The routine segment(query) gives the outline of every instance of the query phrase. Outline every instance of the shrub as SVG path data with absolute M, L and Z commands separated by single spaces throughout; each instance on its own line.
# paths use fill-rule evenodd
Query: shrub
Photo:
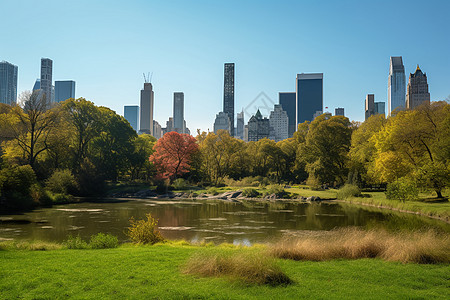
M 0 197 L 2 198 L 0 201 L 4 203 L 6 207 L 17 209 L 25 209 L 30 208 L 34 205 L 31 195 L 31 188 L 36 182 L 36 177 L 34 172 L 30 165 L 25 165 L 23 166 L 18 166 L 8 167 L 0 170 Z
M 51 206 L 52 202 L 52 198 L 48 191 L 44 190 L 39 184 L 35 184 L 31 186 L 30 191 L 30 195 L 33 200 L 33 202 L 46 206 Z
M 64 243 L 64 244 L 67 248 L 68 249 L 85 249 L 89 248 L 88 243 L 81 239 L 81 238 L 79 235 L 75 237 L 72 237 L 70 234 L 68 238 Z
M 181 178 L 175 179 L 172 185 L 175 190 L 182 190 L 188 188 L 188 185 L 185 179 Z
M 289 195 L 288 192 L 286 192 L 283 186 L 278 184 L 272 184 L 274 185 L 269 185 L 266 190 L 265 195 L 270 195 L 274 194 L 279 198 L 283 198 L 288 196 Z
M 358 186 L 351 184 L 345 184 L 343 187 L 338 190 L 337 195 L 337 199 L 343 200 L 352 197 L 359 197 L 361 196 L 361 192 Z
M 281 270 L 276 264 L 274 260 L 260 253 L 251 255 L 247 254 L 231 255 L 223 253 L 211 254 L 200 253 L 190 258 L 184 268 L 185 273 L 203 276 L 228 276 L 235 279 L 240 279 L 247 283 L 264 284 L 275 286 L 279 285 L 292 283 L 291 279 L 285 274 Z
M 93 249 L 102 249 L 113 248 L 117 248 L 119 244 L 118 239 L 117 237 L 110 234 L 108 234 L 98 233 L 98 234 L 91 236 L 89 247 Z
M 219 194 L 219 192 L 217 188 L 213 187 L 210 188 L 206 190 L 206 194 L 217 195 Z
M 242 193 L 242 196 L 251 198 L 255 198 L 259 196 L 260 193 L 255 189 L 253 188 L 245 188 Z
M 77 183 L 73 175 L 70 170 L 66 169 L 64 170 L 55 170 L 53 174 L 47 179 L 46 184 L 47 189 L 56 194 L 71 194 L 75 192 L 77 188 Z
M 388 184 L 387 189 L 385 193 L 387 199 L 392 199 L 399 200 L 403 202 L 407 201 L 416 200 L 418 197 L 419 191 L 416 184 L 412 181 L 404 177 L 394 182 Z
M 161 234 L 157 227 L 157 220 L 152 217 L 150 213 L 146 215 L 147 220 L 136 220 L 132 217 L 130 220 L 130 228 L 129 226 L 127 234 L 133 243 L 142 244 L 153 244 L 164 241 L 164 239 Z

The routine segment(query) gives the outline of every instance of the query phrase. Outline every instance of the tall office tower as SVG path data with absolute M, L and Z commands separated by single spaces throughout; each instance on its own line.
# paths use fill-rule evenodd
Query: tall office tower
M 257 112 L 254 116 L 253 115 L 250 119 L 248 123 L 248 141 L 258 141 L 261 139 L 265 138 L 269 138 L 270 134 L 270 123 L 269 119 L 265 118 L 263 118 L 259 110 L 259 108 Z
M 184 111 L 184 93 L 182 92 L 174 92 L 173 112 L 173 116 L 174 128 L 178 133 L 185 133 Z
M 407 87 L 406 102 L 406 108 L 411 109 L 415 108 L 423 103 L 430 103 L 430 94 L 428 90 L 428 86 L 426 73 L 423 73 L 420 69 L 418 64 L 416 70 L 414 74 L 411 73 L 409 77 L 409 82 Z
M 374 103 L 375 107 L 375 114 L 385 114 L 385 102 L 376 102 Z
M 297 95 L 296 104 L 296 125 L 297 125 L 306 121 L 312 121 L 316 112 L 323 112 L 323 73 L 302 73 L 297 75 L 296 82 L 296 97 Z
M 293 137 L 293 134 L 296 130 L 296 93 L 294 92 L 280 92 L 279 95 L 279 105 L 280 103 L 283 109 L 283 110 L 287 112 L 289 124 L 288 122 L 288 136 L 289 138 Z
M 369 94 L 366 96 L 365 103 L 365 120 L 366 120 L 371 116 L 375 114 L 375 113 L 374 94 Z
M 225 63 L 224 68 L 224 89 L 223 108 L 223 112 L 227 113 L 230 119 L 231 124 L 231 128 L 230 135 L 234 137 L 234 95 L 235 63 Z
M 157 139 L 161 138 L 162 136 L 162 129 L 160 124 L 155 120 L 153 120 L 153 136 Z
M 273 128 L 274 134 L 273 139 L 277 142 L 288 138 L 288 126 L 289 120 L 287 112 L 283 110 L 282 105 L 280 104 L 275 104 L 274 106 L 274 110 L 270 112 L 269 121 L 270 127 Z
M 129 106 L 124 106 L 124 117 L 130 124 L 135 131 L 138 131 L 139 127 L 138 128 L 139 120 L 139 106 L 135 105 L 131 105 Z
M 153 135 L 153 116 L 154 98 L 154 94 L 153 89 L 151 83 L 145 82 L 144 85 L 144 89 L 141 90 L 140 101 L 140 123 L 139 132 Z
M 244 112 L 242 111 L 241 113 L 237 113 L 237 122 L 236 133 L 236 137 L 243 140 L 244 138 L 244 124 L 245 126 L 244 119 Z
M 231 123 L 227 113 L 221 112 L 219 112 L 216 116 L 214 124 L 214 133 L 217 134 L 218 130 L 227 130 L 229 133 L 231 130 Z
M 388 82 L 388 116 L 391 116 L 392 112 L 397 108 L 402 109 L 405 107 L 405 72 L 401 56 L 397 57 L 390 57 L 390 68 Z
M 170 116 L 168 121 L 166 121 L 166 127 L 164 128 L 162 128 L 162 135 L 166 134 L 166 133 L 174 131 L 174 122 L 172 116 L 171 118 Z
M 54 102 L 61 102 L 71 98 L 75 98 L 75 81 L 55 81 L 55 98 Z
M 345 116 L 344 112 L 344 108 L 336 108 L 335 111 L 335 116 Z
M 52 100 L 52 86 L 53 88 L 52 81 L 52 60 L 48 58 L 41 58 L 41 71 L 40 84 L 40 88 L 43 92 L 46 98 L 47 103 L 51 104 Z
M 2 103 L 10 105 L 14 105 L 17 101 L 17 85 L 18 71 L 18 67 L 10 63 L 5 61 L 1 61 L 0 64 L 0 103 Z
M 35 91 L 35 90 L 39 90 L 40 88 L 40 79 L 36 79 L 35 83 L 32 90 Z

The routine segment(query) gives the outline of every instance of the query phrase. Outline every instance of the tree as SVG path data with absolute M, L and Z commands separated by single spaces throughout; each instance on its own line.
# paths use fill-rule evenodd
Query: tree
M 151 175 L 154 173 L 154 167 L 152 163 L 148 159 L 152 154 L 154 152 L 153 148 L 157 140 L 152 136 L 148 134 L 142 134 L 133 139 L 133 151 L 129 157 L 129 170 L 132 180 L 138 179 L 149 180 Z
M 180 134 L 176 132 L 168 132 L 163 137 L 158 140 L 154 147 L 155 152 L 151 155 L 149 159 L 156 167 L 159 179 L 168 179 L 172 182 L 177 177 L 189 172 L 193 154 L 198 151 L 198 146 L 194 137 L 187 134 Z

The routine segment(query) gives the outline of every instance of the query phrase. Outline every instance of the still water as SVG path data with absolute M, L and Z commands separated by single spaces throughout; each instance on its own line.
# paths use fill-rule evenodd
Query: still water
M 24 239 L 62 242 L 70 235 L 74 236 L 78 235 L 87 240 L 92 235 L 100 232 L 113 234 L 123 241 L 127 239 L 125 233 L 131 217 L 142 219 L 148 212 L 158 219 L 161 232 L 166 239 L 184 239 L 190 241 L 211 241 L 216 243 L 227 242 L 238 244 L 248 244 L 273 241 L 286 234 L 304 233 L 309 231 L 328 230 L 339 227 L 356 226 L 363 228 L 383 227 L 389 230 L 405 229 L 412 230 L 432 228 L 443 233 L 450 233 L 450 224 L 420 216 L 360 207 L 345 204 L 326 202 L 309 204 L 305 203 L 267 203 L 249 202 L 239 203 L 220 201 L 196 200 L 198 201 L 128 199 L 121 201 L 111 201 L 89 202 L 54 206 L 50 208 L 44 208 L 18 215 L 0 215 L 0 240 L 11 239 Z

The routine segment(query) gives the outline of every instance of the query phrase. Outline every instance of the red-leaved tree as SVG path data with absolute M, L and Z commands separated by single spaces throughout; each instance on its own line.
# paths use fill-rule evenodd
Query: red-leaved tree
M 159 139 L 153 148 L 156 151 L 150 156 L 149 160 L 155 165 L 157 172 L 157 179 L 168 179 L 172 182 L 177 176 L 181 176 L 189 171 L 193 154 L 198 151 L 198 145 L 195 138 L 187 134 L 180 134 L 176 132 L 169 132 Z

